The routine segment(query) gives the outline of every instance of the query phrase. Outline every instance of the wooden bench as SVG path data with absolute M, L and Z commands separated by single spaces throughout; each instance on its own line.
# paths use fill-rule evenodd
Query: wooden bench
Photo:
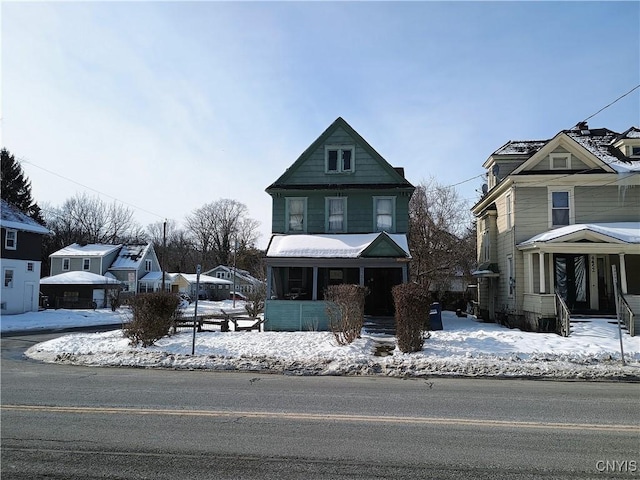
M 229 332 L 229 316 L 225 314 L 211 314 L 209 315 L 200 315 L 195 320 L 195 325 L 197 332 L 202 332 L 206 325 L 215 325 L 220 326 L 222 332 Z M 191 318 L 181 318 L 173 322 L 172 331 L 175 335 L 177 328 L 186 327 L 194 328 L 194 320 L 192 316 Z

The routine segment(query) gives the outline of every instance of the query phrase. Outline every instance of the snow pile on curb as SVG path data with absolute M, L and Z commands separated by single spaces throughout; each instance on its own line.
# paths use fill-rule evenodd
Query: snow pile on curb
M 27 357 L 47 362 L 92 366 L 118 366 L 152 368 L 223 370 L 266 372 L 296 375 L 379 375 L 407 377 L 452 376 L 483 377 L 533 377 L 563 379 L 605 379 L 640 380 L 640 338 L 624 336 L 626 366 L 621 365 L 617 326 L 603 320 L 574 324 L 571 337 L 565 338 L 552 334 L 540 334 L 511 330 L 500 325 L 481 323 L 472 318 L 458 318 L 451 312 L 443 312 L 444 330 L 431 332 L 421 352 L 406 355 L 394 348 L 394 338 L 389 336 L 365 335 L 349 346 L 338 346 L 330 332 L 201 332 L 196 336 L 196 355 L 191 356 L 192 335 L 189 331 L 161 339 L 153 348 L 131 347 L 121 331 L 89 334 L 71 334 L 33 346 L 26 353 Z M 388 356 L 376 356 L 380 345 L 387 346 Z

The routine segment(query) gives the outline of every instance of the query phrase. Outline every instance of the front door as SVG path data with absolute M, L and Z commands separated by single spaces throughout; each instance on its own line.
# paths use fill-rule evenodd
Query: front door
M 589 295 L 589 286 L 588 255 L 555 254 L 554 256 L 555 272 L 555 282 L 556 288 L 559 294 L 564 300 L 572 313 L 586 312 L 590 310 Z
M 369 293 L 365 300 L 365 315 L 394 316 L 394 306 L 392 292 L 394 286 L 402 283 L 402 268 L 364 268 L 365 286 L 369 287 Z

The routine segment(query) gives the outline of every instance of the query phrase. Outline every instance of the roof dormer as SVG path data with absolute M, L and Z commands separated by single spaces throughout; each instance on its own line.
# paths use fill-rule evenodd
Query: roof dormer
M 640 159 L 640 128 L 635 127 L 631 127 L 613 140 L 612 145 L 620 151 L 623 156 L 636 160 Z

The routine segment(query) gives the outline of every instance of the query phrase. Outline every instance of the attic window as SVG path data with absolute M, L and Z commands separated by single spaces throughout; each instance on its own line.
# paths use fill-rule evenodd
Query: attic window
M 550 168 L 553 170 L 567 170 L 571 168 L 571 154 L 555 154 L 550 156 Z
M 355 146 L 325 146 L 325 173 L 350 173 L 355 171 Z
M 631 157 L 640 157 L 640 146 L 631 146 Z

